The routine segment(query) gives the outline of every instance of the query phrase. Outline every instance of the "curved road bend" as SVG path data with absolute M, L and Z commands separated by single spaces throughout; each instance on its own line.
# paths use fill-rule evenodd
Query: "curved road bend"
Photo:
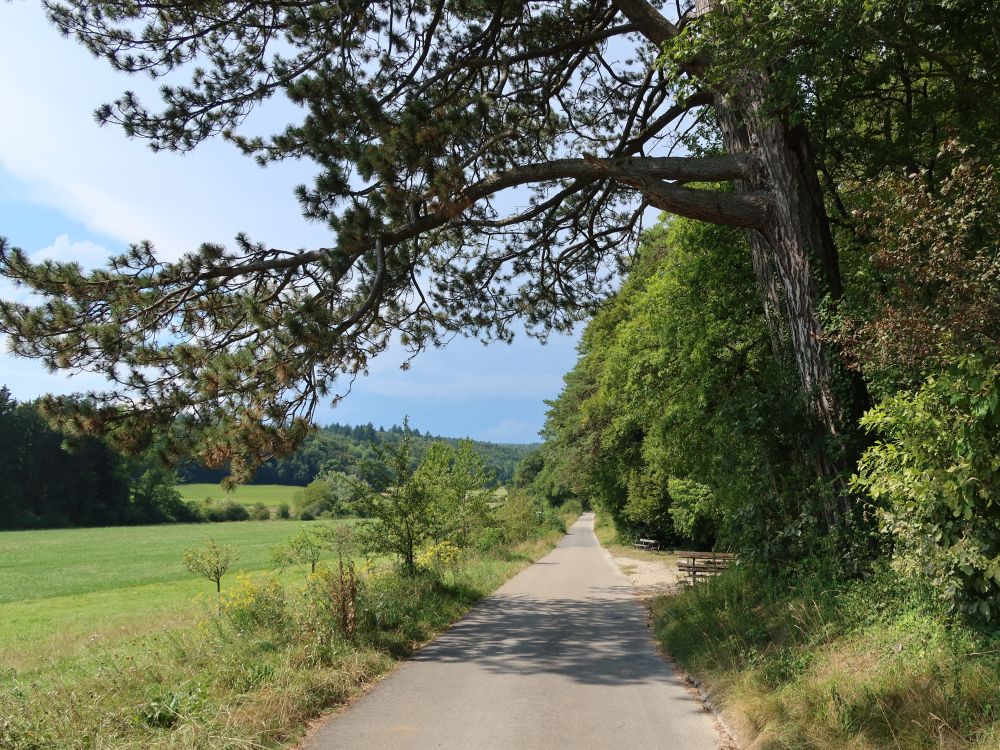
M 397 669 L 346 712 L 332 719 L 305 745 L 310 750 L 536 750 L 554 748 L 593 749 L 632 748 L 674 750 L 715 750 L 717 737 L 712 720 L 658 656 L 650 640 L 644 610 L 593 535 L 593 514 L 584 514 L 552 553 L 514 577 L 454 626 Z

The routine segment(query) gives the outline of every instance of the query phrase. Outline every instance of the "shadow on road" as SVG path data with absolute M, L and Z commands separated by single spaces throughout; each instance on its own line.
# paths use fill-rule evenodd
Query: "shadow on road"
M 497 595 L 480 604 L 466 619 L 448 631 L 446 635 L 414 657 L 417 662 L 475 662 L 491 672 L 514 674 L 548 673 L 562 675 L 584 684 L 621 685 L 670 680 L 670 675 L 650 644 L 643 610 L 633 602 L 629 586 L 593 588 L 586 600 L 539 599 L 529 596 Z

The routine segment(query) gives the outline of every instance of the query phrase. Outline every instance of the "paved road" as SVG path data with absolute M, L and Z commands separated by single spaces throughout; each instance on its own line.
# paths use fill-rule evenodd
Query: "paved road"
M 555 550 L 508 582 L 470 614 L 386 678 L 345 713 L 329 721 L 307 746 L 312 750 L 536 750 L 554 748 L 581 750 L 621 748 L 677 750 L 714 750 L 717 742 L 713 721 L 670 672 L 650 643 L 643 609 L 594 536 L 592 514 L 583 515 Z

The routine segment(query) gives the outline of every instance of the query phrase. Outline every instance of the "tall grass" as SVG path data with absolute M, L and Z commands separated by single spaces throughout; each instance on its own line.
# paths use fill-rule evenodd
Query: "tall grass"
M 747 744 L 755 750 L 845 750 L 959 748 L 995 750 L 1000 746 L 1000 634 L 971 627 L 955 619 L 917 582 L 903 579 L 886 567 L 876 570 L 865 580 L 845 583 L 831 570 L 798 571 L 776 576 L 745 568 L 736 568 L 679 596 L 658 599 L 654 605 L 655 632 L 668 652 L 687 670 L 701 677 Z
M 219 617 L 207 615 L 199 624 L 178 626 L 97 649 L 57 656 L 29 670 L 10 669 L 0 675 L 0 746 L 6 750 L 28 750 L 72 748 L 265 748 L 286 746 L 298 738 L 308 720 L 352 698 L 401 658 L 465 613 L 478 600 L 553 545 L 557 532 L 513 548 L 501 547 L 488 554 L 467 553 L 458 565 L 438 575 L 402 577 L 387 568 L 363 572 L 357 600 L 357 631 L 348 635 L 322 619 L 323 609 L 309 606 L 307 587 L 248 578 L 233 585 Z

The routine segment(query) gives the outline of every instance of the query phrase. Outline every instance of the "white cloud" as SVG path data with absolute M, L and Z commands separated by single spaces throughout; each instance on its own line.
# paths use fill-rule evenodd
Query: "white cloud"
M 284 164 L 263 170 L 223 141 L 208 142 L 190 154 L 152 153 L 141 141 L 128 140 L 119 127 L 98 128 L 91 115 L 95 107 L 131 89 L 155 106 L 157 84 L 145 78 L 123 76 L 92 56 L 78 43 L 59 37 L 36 4 L 21 3 L 4 6 L 0 12 L 0 97 L 5 111 L 0 120 L 0 166 L 27 186 L 29 200 L 53 207 L 83 223 L 89 229 L 127 243 L 151 239 L 165 258 L 174 258 L 206 241 L 229 243 L 240 230 L 274 246 L 293 248 L 327 243 L 329 234 L 321 227 L 304 222 L 292 193 L 293 185 L 310 179 L 313 170 L 304 164 Z M 289 116 L 292 105 L 277 103 L 251 119 L 249 124 L 277 130 L 280 118 Z
M 110 256 L 111 252 L 101 245 L 90 241 L 73 241 L 65 234 L 57 236 L 51 245 L 30 254 L 32 262 L 39 262 L 43 260 L 51 260 L 61 262 L 78 262 L 86 269 L 94 268 L 99 265 Z

